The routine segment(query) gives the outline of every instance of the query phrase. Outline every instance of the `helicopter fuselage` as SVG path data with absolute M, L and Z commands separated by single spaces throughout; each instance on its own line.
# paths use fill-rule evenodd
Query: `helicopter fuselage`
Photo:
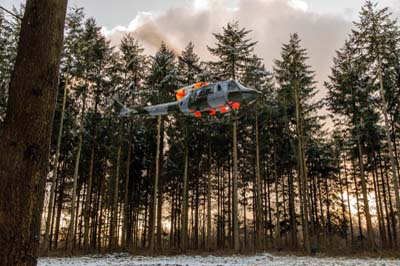
M 239 109 L 242 104 L 249 104 L 255 101 L 260 94 L 259 91 L 245 87 L 237 81 L 230 80 L 207 84 L 206 82 L 201 82 L 188 86 L 176 91 L 176 97 L 177 101 L 173 102 L 133 109 L 123 108 L 120 113 L 120 117 L 126 117 L 135 114 L 146 113 L 152 116 L 166 115 L 171 112 L 181 112 L 186 115 L 191 116 L 200 117 L 204 115 L 215 115 L 218 113 L 225 113 Z

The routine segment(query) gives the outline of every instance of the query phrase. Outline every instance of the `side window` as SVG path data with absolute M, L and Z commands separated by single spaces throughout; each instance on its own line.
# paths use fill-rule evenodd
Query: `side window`
M 220 84 L 218 84 L 216 88 L 217 93 L 218 92 L 222 91 L 222 88 Z

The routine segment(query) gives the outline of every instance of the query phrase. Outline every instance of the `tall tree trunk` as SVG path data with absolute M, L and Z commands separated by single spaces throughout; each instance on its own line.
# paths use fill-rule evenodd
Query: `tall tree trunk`
M 368 193 L 367 182 L 366 180 L 364 167 L 363 156 L 364 156 L 362 146 L 360 133 L 359 126 L 357 126 L 357 135 L 359 164 L 360 170 L 361 185 L 363 197 L 364 211 L 366 217 L 367 231 L 367 235 L 369 248 L 375 248 L 374 236 L 372 224 L 370 211 L 368 197 Z M 363 121 L 361 117 L 359 121 L 362 125 Z
M 273 145 L 273 173 L 275 181 L 275 201 L 276 207 L 275 205 L 276 211 L 276 222 L 275 231 L 276 239 L 275 248 L 279 250 L 281 247 L 281 237 L 280 218 L 280 213 L 279 194 L 278 174 L 277 166 L 276 151 L 275 142 Z
M 65 83 L 63 95 L 63 100 L 62 105 L 60 122 L 57 139 L 57 143 L 55 157 L 54 161 L 53 174 L 51 182 L 51 186 L 49 203 L 48 208 L 47 215 L 45 232 L 44 237 L 44 248 L 47 253 L 50 247 L 50 238 L 51 238 L 49 234 L 52 214 L 52 209 L 54 204 L 55 192 L 58 174 L 58 165 L 61 145 L 63 128 L 65 111 L 67 97 L 67 93 L 69 82 L 69 66 L 67 66 L 67 70 L 65 79 Z
M 373 162 L 372 173 L 374 189 L 375 199 L 375 203 L 377 211 L 377 217 L 379 228 L 380 237 L 382 246 L 387 247 L 386 231 L 383 217 L 383 213 L 381 201 L 381 197 L 380 188 L 377 180 L 378 178 L 375 153 L 373 156 Z
M 124 200 L 124 219 L 123 228 L 122 233 L 123 231 L 122 239 L 124 248 L 129 248 L 131 243 L 131 234 L 129 218 L 129 183 L 130 167 L 131 161 L 132 145 L 128 142 L 128 147 L 126 165 L 125 179 Z
M 187 243 L 188 221 L 188 174 L 189 156 L 189 152 L 188 137 L 189 139 L 188 130 L 188 126 L 185 126 L 185 146 L 184 150 L 185 150 L 184 154 L 185 158 L 184 166 L 183 185 L 183 189 L 182 196 L 183 194 L 182 205 L 182 210 L 181 217 L 182 215 L 181 222 L 182 220 L 181 230 L 180 245 L 180 249 L 184 252 L 186 251 Z
M 306 253 L 310 253 L 311 251 L 309 231 L 309 227 L 308 206 L 307 194 L 308 190 L 307 172 L 306 165 L 303 138 L 303 134 L 301 114 L 301 110 L 299 94 L 298 88 L 296 84 L 294 87 L 295 100 L 296 112 L 296 122 L 298 142 L 298 167 L 300 170 L 301 197 L 301 203 L 303 214 L 303 233 L 304 249 Z
M 73 179 L 73 183 L 71 203 L 71 216 L 69 228 L 69 234 L 68 239 L 69 239 L 67 247 L 68 250 L 71 251 L 74 249 L 75 241 L 75 221 L 76 217 L 75 216 L 76 208 L 77 182 L 79 171 L 80 159 L 82 147 L 83 139 L 84 122 L 85 112 L 86 100 L 86 96 L 87 95 L 83 94 L 83 101 L 82 105 L 81 118 L 79 132 L 79 139 L 78 148 L 75 160 L 74 172 Z
M 340 196 L 342 213 L 342 217 L 341 228 L 343 233 L 346 240 L 346 244 L 348 243 L 347 226 L 346 212 L 346 208 L 344 200 L 344 195 L 341 172 L 341 167 L 340 169 L 341 162 L 340 155 L 339 153 L 338 160 L 337 169 L 339 169 L 338 176 L 339 174 L 338 179 Z
M 211 150 L 211 145 L 209 141 L 208 148 L 208 170 L 209 168 L 207 179 L 207 236 L 206 247 L 206 251 L 209 251 L 211 248 L 212 229 L 211 208 L 212 210 L 211 201 L 212 184 L 211 177 L 211 155 L 212 157 Z
M 93 145 L 91 149 L 90 163 L 89 168 L 89 173 L 87 183 L 87 190 L 88 190 L 84 205 L 84 247 L 86 251 L 87 252 L 89 248 L 89 233 L 90 213 L 91 200 L 92 188 L 93 178 L 94 164 L 95 150 Z
M 54 241 L 54 248 L 57 248 L 58 246 L 58 242 L 60 225 L 61 217 L 63 202 L 64 188 L 65 184 L 64 181 L 65 177 L 63 176 L 61 185 L 58 193 L 57 206 L 57 213 L 55 226 Z
M 255 115 L 256 121 L 255 125 L 256 151 L 256 166 L 255 170 L 256 180 L 256 187 L 255 191 L 256 195 L 256 228 L 255 232 L 256 244 L 256 249 L 260 251 L 263 247 L 263 240 L 262 227 L 263 221 L 262 206 L 261 189 L 262 191 L 261 185 L 260 162 L 260 151 L 259 134 L 259 130 L 258 113 L 257 111 Z
M 117 226 L 118 218 L 117 220 L 118 212 L 118 200 L 119 190 L 120 168 L 121 155 L 122 143 L 122 134 L 123 122 L 119 121 L 118 139 L 118 143 L 116 164 L 116 168 L 113 187 L 113 195 L 111 215 L 110 225 L 109 244 L 109 249 L 110 251 L 114 251 L 118 245 Z
M 399 184 L 397 172 L 397 168 L 396 170 L 397 164 L 394 156 L 393 145 L 392 140 L 390 134 L 390 124 L 388 116 L 388 105 L 385 98 L 385 93 L 383 84 L 383 80 L 381 68 L 381 62 L 379 57 L 378 68 L 378 73 L 380 88 L 380 93 L 382 101 L 382 110 L 384 117 L 384 127 L 386 135 L 387 142 L 389 150 L 389 155 L 391 163 L 392 176 L 393 180 L 395 195 L 395 199 L 397 219 L 396 224 L 398 227 L 400 224 L 400 205 Z
M 295 201 L 294 188 L 293 181 L 294 183 L 292 170 L 289 168 L 288 178 L 289 196 L 289 204 L 290 224 L 290 240 L 292 250 L 297 248 L 297 223 L 296 218 Z
M 199 196 L 199 178 L 197 178 L 196 183 L 195 193 L 194 197 L 194 201 L 195 203 L 193 208 L 194 210 L 194 249 L 198 250 L 199 238 L 199 209 L 200 205 Z
M 157 201 L 158 199 L 157 208 L 157 243 L 156 247 L 158 252 L 162 252 L 162 247 L 163 249 L 162 242 L 163 229 L 162 224 L 162 216 L 163 196 L 163 189 L 162 182 L 159 182 L 158 190 L 158 194 Z
M 89 169 L 89 173 L 87 183 L 87 190 L 88 190 L 86 199 L 84 205 L 84 246 L 86 250 L 87 253 L 89 249 L 89 232 L 90 214 L 90 210 L 92 198 L 92 192 L 93 174 L 94 168 L 95 154 L 95 150 L 97 131 L 97 123 L 96 118 L 97 120 L 98 103 L 97 96 L 95 96 L 96 98 L 95 102 L 94 123 L 94 129 L 92 145 L 91 150 L 90 162 Z M 96 92 L 97 94 L 97 89 Z
M 344 156 L 344 171 L 346 188 L 347 198 L 348 211 L 349 215 L 350 228 L 351 240 L 351 244 L 355 243 L 354 242 L 354 238 L 353 223 L 351 208 L 350 197 L 349 184 L 347 172 L 346 153 Z
M 0 139 L 0 217 L 4 217 L 0 221 L 0 262 L 5 266 L 36 265 L 39 240 L 41 219 L 49 154 L 50 141 L 57 90 L 59 67 L 62 49 L 63 37 L 67 0 L 51 1 L 27 0 L 21 28 L 16 60 L 10 83 L 7 112 Z
M 359 185 L 357 182 L 355 164 L 354 160 L 352 160 L 353 174 L 353 179 L 355 191 L 356 200 L 356 204 L 358 221 L 359 237 L 361 241 L 362 246 L 363 244 L 363 239 L 364 239 L 362 227 L 361 215 L 359 199 L 359 194 L 358 189 Z
M 239 252 L 240 248 L 239 230 L 238 213 L 238 171 L 237 166 L 238 166 L 237 143 L 237 119 L 236 114 L 233 123 L 233 174 L 232 179 L 233 177 L 232 184 L 233 182 L 232 188 L 233 198 L 232 202 L 233 202 L 232 206 L 233 212 L 233 230 L 234 244 L 234 248 L 235 252 Z
M 387 168 L 386 162 L 384 159 L 384 166 L 385 172 L 384 170 L 386 185 L 388 189 L 387 191 L 388 193 L 389 204 L 391 221 L 392 227 L 392 234 L 395 247 L 397 247 L 397 234 L 396 221 L 395 212 L 393 207 L 392 198 L 390 190 L 390 187 L 389 176 L 386 170 Z
M 386 185 L 385 178 L 383 172 L 382 165 L 382 161 L 381 154 L 379 154 L 379 166 L 381 179 L 382 185 L 383 199 L 385 208 L 386 220 L 387 231 L 389 240 L 389 245 L 392 249 L 393 245 L 393 239 L 391 227 L 390 213 L 388 207 L 388 203 L 386 189 Z
M 155 249 L 155 227 L 157 211 L 157 204 L 158 186 L 159 172 L 160 150 L 161 128 L 161 123 L 162 119 L 159 115 L 157 118 L 157 145 L 155 163 L 155 173 L 154 178 L 153 197 L 152 202 L 153 204 L 152 209 L 152 213 L 150 231 L 150 240 L 149 238 L 150 243 L 149 245 L 151 254 L 152 253 L 154 253 Z

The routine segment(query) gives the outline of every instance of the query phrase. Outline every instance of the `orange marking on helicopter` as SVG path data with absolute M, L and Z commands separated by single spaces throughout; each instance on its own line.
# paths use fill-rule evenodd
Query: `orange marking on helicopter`
M 216 115 L 216 110 L 215 109 L 211 109 L 209 112 L 209 115 L 212 116 Z
M 240 103 L 239 102 L 235 102 L 231 104 L 232 108 L 235 110 L 239 109 L 240 107 Z
M 194 88 L 197 89 L 207 85 L 209 84 L 206 82 L 199 82 L 195 84 L 194 83 Z
M 202 113 L 198 111 L 196 111 L 195 113 L 194 111 L 194 116 L 197 117 L 201 117 L 202 115 Z
M 227 106 L 223 106 L 225 107 L 221 107 L 220 110 L 221 113 L 225 113 L 229 111 L 229 107 Z
M 177 91 L 176 94 L 176 100 L 178 101 L 182 99 L 186 94 L 185 90 L 183 89 L 181 89 Z

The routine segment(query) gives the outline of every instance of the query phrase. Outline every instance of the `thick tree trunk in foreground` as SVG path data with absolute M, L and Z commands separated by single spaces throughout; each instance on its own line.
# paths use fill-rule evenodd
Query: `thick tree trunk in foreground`
M 15 67 L 11 77 L 7 114 L 0 140 L 0 255 L 1 266 L 36 265 L 45 185 L 48 161 L 50 140 L 57 90 L 58 74 L 62 48 L 64 23 L 67 4 L 67 0 L 27 0 L 25 15 L 22 22 L 18 52 Z

